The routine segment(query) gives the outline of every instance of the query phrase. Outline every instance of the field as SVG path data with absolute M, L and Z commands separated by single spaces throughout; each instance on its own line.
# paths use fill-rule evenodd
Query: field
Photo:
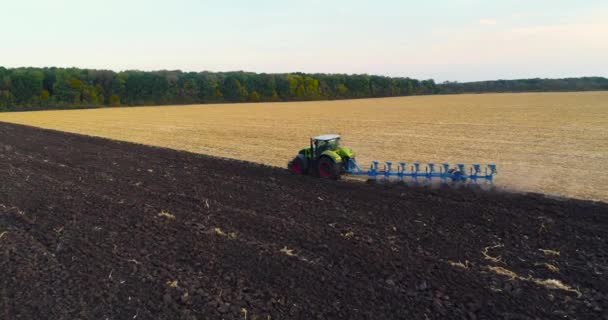
M 427 189 L 291 176 L 286 170 L 196 154 L 9 124 L 0 125 L 0 319 L 242 319 L 246 320 L 321 319 L 607 319 L 608 298 L 608 204 L 595 202 L 553 199 L 535 194 L 506 193 L 465 188 Z
M 321 102 L 151 107 L 0 114 L 0 120 L 71 132 L 263 163 L 283 167 L 307 141 L 308 137 L 323 133 L 341 133 L 344 138 L 344 144 L 354 149 L 361 165 L 368 166 L 371 160 L 385 161 L 471 163 L 496 163 L 499 169 L 498 184 L 514 190 L 539 192 L 584 199 L 608 200 L 608 129 L 608 92 L 585 93 L 549 93 L 434 96 Z
M 498 185 L 521 191 L 532 191 L 584 199 L 608 201 L 608 92 L 585 93 L 549 93 L 430 96 L 342 101 L 263 104 L 206 105 L 174 107 L 149 107 L 0 114 L 0 121 L 4 121 L 177 149 L 218 156 L 252 161 L 283 167 L 301 147 L 305 146 L 309 136 L 325 133 L 341 133 L 345 144 L 354 149 L 361 165 L 368 166 L 371 160 L 436 162 L 497 163 L 499 170 Z

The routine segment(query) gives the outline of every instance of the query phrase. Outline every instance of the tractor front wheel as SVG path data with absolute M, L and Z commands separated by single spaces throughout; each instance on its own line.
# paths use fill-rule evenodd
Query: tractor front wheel
M 318 166 L 318 171 L 319 177 L 323 178 L 332 179 L 338 179 L 339 177 L 340 169 L 333 160 L 328 157 L 322 157 L 319 159 Z

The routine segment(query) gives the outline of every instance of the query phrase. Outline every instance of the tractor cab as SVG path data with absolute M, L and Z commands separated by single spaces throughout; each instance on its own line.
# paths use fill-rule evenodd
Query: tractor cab
M 311 147 L 314 152 L 314 156 L 316 157 L 320 156 L 323 152 L 327 150 L 334 151 L 338 150 L 340 147 L 340 136 L 336 134 L 326 134 L 328 135 L 323 135 L 311 138 Z

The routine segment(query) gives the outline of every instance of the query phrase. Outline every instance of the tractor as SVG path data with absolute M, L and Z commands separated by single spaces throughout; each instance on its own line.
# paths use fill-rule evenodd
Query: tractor
M 310 139 L 310 146 L 299 151 L 296 157 L 288 163 L 288 168 L 295 174 L 306 174 L 328 179 L 338 179 L 348 168 L 349 160 L 354 158 L 354 154 L 350 149 L 340 146 L 340 136 L 336 134 L 325 134 Z
M 306 174 L 328 179 L 337 179 L 344 174 L 354 176 L 367 176 L 369 180 L 393 181 L 421 183 L 430 183 L 434 180 L 438 180 L 443 183 L 474 184 L 481 182 L 487 182 L 491 184 L 497 171 L 496 164 L 487 164 L 484 169 L 480 164 L 473 164 L 467 168 L 460 162 L 454 168 L 447 163 L 438 164 L 429 162 L 424 167 L 418 162 L 409 163 L 388 161 L 384 162 L 372 161 L 368 170 L 363 170 L 356 161 L 352 150 L 340 146 L 340 136 L 336 134 L 328 134 L 319 136 L 310 139 L 310 146 L 300 150 L 294 159 L 288 163 L 288 167 L 291 172 L 298 175 Z

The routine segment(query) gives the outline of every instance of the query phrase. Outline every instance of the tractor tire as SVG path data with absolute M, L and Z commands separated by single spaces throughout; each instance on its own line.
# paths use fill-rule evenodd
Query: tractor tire
M 340 176 L 340 165 L 338 164 L 328 157 L 325 156 L 320 158 L 318 162 L 318 166 L 317 170 L 319 177 L 327 179 L 338 179 Z
M 301 155 L 296 156 L 291 163 L 291 165 L 290 169 L 292 173 L 298 175 L 302 175 L 307 173 L 307 162 L 305 158 Z

